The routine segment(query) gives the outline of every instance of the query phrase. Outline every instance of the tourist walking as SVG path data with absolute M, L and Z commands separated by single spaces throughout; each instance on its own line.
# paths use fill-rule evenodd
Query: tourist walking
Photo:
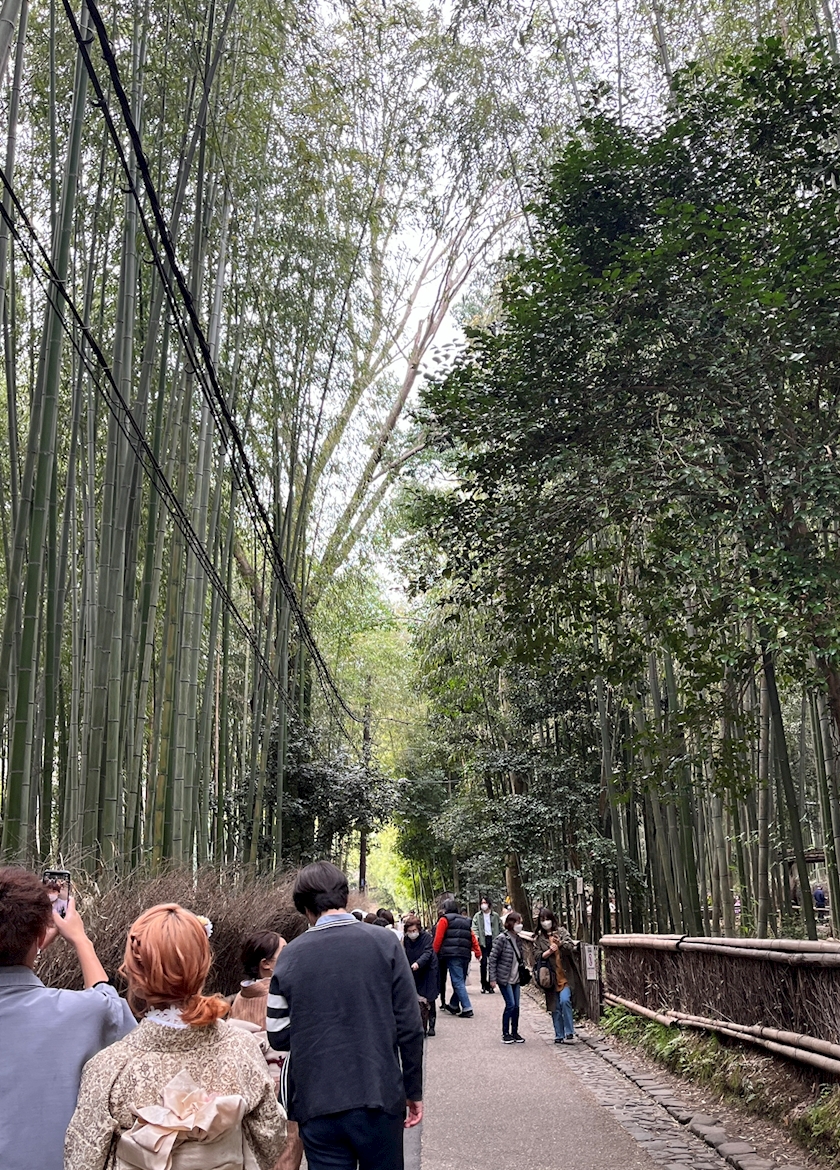
M 275 1086 L 279 1090 L 284 1055 L 275 1051 L 269 1044 L 266 1031 L 269 985 L 276 961 L 287 942 L 274 931 L 266 930 L 252 934 L 245 939 L 242 950 L 242 963 L 246 976 L 232 1004 L 229 1019 L 233 1025 L 251 1030 L 257 1037 Z M 287 1121 L 287 1140 L 275 1170 L 298 1170 L 302 1162 L 303 1148 L 295 1121 Z
M 438 960 L 433 947 L 433 940 L 431 934 L 422 928 L 421 920 L 415 915 L 410 915 L 405 918 L 403 944 L 409 964 L 413 974 L 424 1026 L 425 1035 L 435 1037 L 436 1013 L 436 1001 L 439 990 Z
M 500 933 L 502 929 L 500 917 L 493 909 L 492 901 L 486 897 L 482 897 L 479 909 L 474 916 L 472 922 L 473 931 L 476 936 L 481 952 L 480 974 L 481 978 L 481 994 L 494 993 L 488 977 L 488 961 L 493 942 Z
M 162 904 L 144 912 L 130 928 L 121 972 L 127 980 L 129 1002 L 142 1019 L 137 1029 L 90 1060 L 83 1073 L 77 1108 L 67 1130 L 64 1170 L 127 1170 L 131 1167 L 190 1167 L 196 1170 L 273 1170 L 285 1142 L 286 1120 L 256 1038 L 221 1019 L 229 1009 L 223 999 L 202 994 L 212 957 L 204 922 L 177 904 Z
M 388 928 L 395 932 L 401 941 L 402 939 L 404 930 L 402 920 L 394 915 L 393 911 L 386 908 L 379 908 L 377 911 L 377 918 L 383 919 Z
M 47 891 L 39 876 L 20 867 L 0 868 L 0 1167 L 4 1170 L 63 1170 L 65 1132 L 76 1105 L 83 1065 L 101 1049 L 126 1035 L 137 1025 L 129 1008 L 110 984 L 71 897 L 63 918 L 54 911 Z M 75 991 L 46 987 L 35 973 L 38 957 L 59 935 L 75 950 L 80 963 L 85 990 Z
M 394 932 L 359 923 L 346 909 L 348 890 L 346 875 L 324 860 L 302 868 L 293 887 L 294 905 L 308 919 L 310 929 L 283 948 L 272 977 L 268 1005 L 268 1035 L 274 1049 L 289 1052 L 287 1098 L 290 1116 L 298 1122 L 310 1170 L 403 1170 L 403 1130 L 422 1121 L 422 1075 L 423 1029 L 414 980 L 406 955 Z
M 441 962 L 446 965 L 454 992 L 448 1004 L 444 999 L 441 1004 L 443 1009 L 462 1018 L 473 1018 L 474 1014 L 466 988 L 466 977 L 472 953 L 480 960 L 481 954 L 477 939 L 473 933 L 471 920 L 460 912 L 458 904 L 453 898 L 443 904 L 443 912 L 438 922 L 433 944 L 434 950 Z
M 504 1044 L 524 1043 L 526 1039 L 519 1034 L 520 994 L 520 968 L 523 958 L 519 936 L 523 929 L 521 914 L 512 910 L 505 918 L 503 930 L 494 941 L 489 958 L 489 978 L 492 987 L 498 985 L 504 1001 L 502 1021 L 502 1040 Z
M 567 930 L 560 925 L 557 917 L 550 909 L 544 908 L 539 913 L 539 928 L 534 938 L 535 953 L 538 959 L 547 956 L 553 979 L 552 986 L 543 988 L 546 998 L 546 1010 L 552 1014 L 556 1044 L 575 1041 L 572 1007 L 572 990 L 569 977 L 563 962 L 564 955 L 574 954 L 575 944 Z
M 440 984 L 439 995 L 441 1006 L 446 1002 L 447 994 L 447 983 L 448 971 L 446 961 L 439 961 L 439 972 Z M 444 913 L 443 907 L 449 900 L 454 898 L 454 893 L 445 891 L 436 899 L 437 911 L 437 922 Z M 434 938 L 436 930 L 436 924 L 434 927 L 430 925 L 428 929 Z

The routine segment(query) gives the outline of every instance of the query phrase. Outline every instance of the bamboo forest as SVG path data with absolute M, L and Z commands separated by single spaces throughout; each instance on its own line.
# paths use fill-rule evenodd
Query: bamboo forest
M 482 891 L 510 901 L 531 928 L 534 904 L 549 903 L 593 939 L 613 932 L 815 939 L 840 932 L 840 70 L 833 0 L 609 0 L 450 0 L 297 0 L 3 0 L 0 9 L 0 382 L 0 800 L 3 862 L 70 865 L 102 884 L 175 866 L 245 881 L 327 856 L 345 867 L 358 890 L 377 885 L 396 905 L 429 907 L 447 889 L 474 908 Z

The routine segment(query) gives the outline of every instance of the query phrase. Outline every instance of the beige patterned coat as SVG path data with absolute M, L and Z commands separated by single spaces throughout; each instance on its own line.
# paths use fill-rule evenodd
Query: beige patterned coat
M 64 1170 L 130 1170 L 116 1149 L 120 1136 L 130 1130 L 137 1119 L 134 1110 L 159 1105 L 163 1088 L 182 1071 L 186 1071 L 197 1085 L 219 1095 L 241 1095 L 245 1103 L 240 1156 L 231 1160 L 227 1142 L 223 1159 L 214 1156 L 213 1143 L 189 1142 L 177 1149 L 171 1166 L 188 1165 L 199 1170 L 272 1170 L 285 1142 L 286 1120 L 256 1039 L 222 1021 L 205 1027 L 175 1029 L 144 1021 L 128 1036 L 97 1054 L 84 1067 L 77 1107 L 66 1133 Z

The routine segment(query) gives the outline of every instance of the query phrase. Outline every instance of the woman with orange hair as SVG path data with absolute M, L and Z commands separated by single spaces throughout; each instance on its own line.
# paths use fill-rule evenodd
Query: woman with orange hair
M 166 904 L 145 912 L 130 928 L 121 972 L 128 982 L 128 999 L 142 1023 L 130 1036 L 99 1053 L 85 1066 L 76 1111 L 67 1129 L 64 1170 L 127 1170 L 138 1166 L 149 1170 L 272 1170 L 285 1142 L 286 1120 L 256 1039 L 221 1020 L 229 1008 L 223 999 L 202 993 L 212 960 L 208 937 L 200 918 L 176 904 Z

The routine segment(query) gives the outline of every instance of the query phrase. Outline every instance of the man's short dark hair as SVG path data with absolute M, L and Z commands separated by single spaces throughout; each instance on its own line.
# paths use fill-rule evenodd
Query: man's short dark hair
M 343 872 L 327 861 L 318 861 L 306 866 L 298 873 L 293 890 L 293 901 L 296 909 L 302 914 L 307 910 L 316 915 L 320 915 L 330 909 L 344 909 L 347 904 L 349 893 L 347 878 Z
M 453 898 L 449 898 L 442 904 L 442 913 L 446 914 L 450 913 L 459 914 L 459 906 L 457 901 Z
M 0 966 L 15 966 L 23 964 L 29 951 L 52 922 L 52 909 L 46 888 L 39 877 L 30 871 L 19 867 L 0 868 Z

